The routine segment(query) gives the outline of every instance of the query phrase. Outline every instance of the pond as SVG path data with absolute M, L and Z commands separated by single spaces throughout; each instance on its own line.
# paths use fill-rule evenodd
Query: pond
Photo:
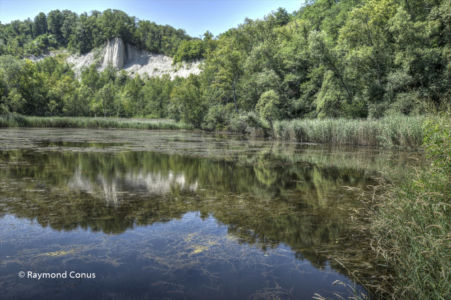
M 353 274 L 379 272 L 372 260 L 365 235 L 355 218 L 355 212 L 365 208 L 361 200 L 363 194 L 374 189 L 380 176 L 400 177 L 407 166 L 419 163 L 414 154 L 365 148 L 345 148 L 335 149 L 323 146 L 249 139 L 234 135 L 223 136 L 194 132 L 168 131 L 51 129 L 0 129 L 0 287 L 2 299 L 104 299 L 311 299 L 316 293 L 324 297 L 348 296 L 367 293 Z

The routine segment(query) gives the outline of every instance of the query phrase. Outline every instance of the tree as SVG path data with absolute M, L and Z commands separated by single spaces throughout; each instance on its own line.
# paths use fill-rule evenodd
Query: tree
M 187 41 L 189 40 L 182 41 L 177 50 L 177 51 L 174 56 L 174 63 L 185 61 L 189 61 L 198 60 L 204 57 L 205 49 L 204 42 L 201 40 L 196 39 Z
M 46 15 L 42 12 L 41 12 L 34 18 L 33 29 L 33 36 L 36 37 L 42 34 L 48 33 L 47 32 L 47 19 Z
M 128 79 L 125 84 L 122 91 L 121 96 L 121 100 L 124 106 L 125 112 L 127 116 L 135 116 L 139 115 L 142 116 L 146 113 L 144 111 L 145 105 L 142 92 L 142 88 L 144 84 L 138 75 L 133 79 Z
M 290 16 L 286 10 L 285 8 L 279 7 L 275 13 L 273 13 L 274 18 L 277 26 L 282 26 L 287 24 L 290 20 Z
M 72 36 L 75 32 L 76 31 L 77 19 L 77 14 L 72 12 L 68 10 L 65 10 L 62 12 L 64 21 L 63 22 L 61 26 L 61 32 L 63 40 L 64 46 L 68 45 L 69 41 L 70 41 Z
M 329 70 L 325 73 L 321 88 L 317 94 L 316 100 L 315 100 L 317 116 L 321 118 L 328 117 L 338 117 L 342 116 L 342 111 L 343 101 L 346 96 L 342 93 L 335 76 L 333 72 Z
M 212 95 L 214 95 L 226 103 L 232 102 L 235 107 L 235 111 L 238 112 L 238 86 L 240 77 L 243 73 L 243 57 L 242 53 L 234 48 L 234 43 L 232 40 L 226 41 L 209 57 L 209 61 L 207 61 L 207 68 L 211 67 L 206 74 L 213 76 L 207 80 L 211 81 L 210 87 L 213 91 Z
M 196 127 L 200 128 L 204 116 L 206 112 L 206 106 L 204 102 L 202 97 L 201 84 L 198 76 L 191 75 L 179 85 L 176 85 L 172 93 L 171 98 L 171 103 L 174 108 L 172 108 L 180 113 L 181 120 L 187 123 L 192 124 Z
M 62 35 L 61 28 L 63 24 L 64 21 L 64 17 L 60 10 L 54 10 L 50 11 L 47 17 L 47 24 L 48 32 L 54 35 L 56 39 L 59 43 L 63 43 L 64 39 Z
M 348 101 L 351 102 L 353 97 L 352 89 L 349 85 L 348 81 L 345 77 L 344 72 L 344 68 L 340 65 L 340 61 L 337 55 L 328 42 L 326 37 L 324 33 L 315 31 L 310 34 L 309 39 L 309 50 L 313 58 L 317 59 L 317 61 L 331 71 L 333 75 L 337 78 L 341 87 L 346 93 Z
M 86 14 L 82 14 L 76 24 L 73 34 L 70 35 L 69 44 L 69 48 L 77 50 L 81 54 L 87 53 L 94 47 L 95 43 L 93 36 L 95 34 L 96 28 L 91 20 L 87 16 Z
M 174 84 L 169 75 L 163 75 L 162 77 L 158 77 L 150 78 L 146 81 L 144 86 L 142 92 L 143 105 L 145 105 L 143 112 L 147 115 L 158 118 L 164 118 L 168 116 L 168 107 L 174 85 Z
M 104 86 L 96 93 L 95 97 L 95 101 L 93 104 L 93 109 L 96 115 L 99 113 L 105 117 L 110 116 L 120 116 L 121 111 L 121 107 L 117 96 L 116 89 L 111 81 Z
M 270 90 L 263 93 L 260 98 L 257 104 L 256 109 L 260 117 L 265 120 L 269 122 L 272 129 L 273 127 L 273 121 L 280 119 L 281 115 L 280 108 L 279 109 L 280 103 L 279 96 L 274 90 Z

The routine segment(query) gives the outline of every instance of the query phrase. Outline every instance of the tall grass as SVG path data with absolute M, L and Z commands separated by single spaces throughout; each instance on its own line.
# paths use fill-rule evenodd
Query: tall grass
M 15 114 L 9 114 L 7 115 L 0 115 L 0 128 L 13 127 L 30 127 L 53 128 L 113 128 L 148 129 L 192 129 L 192 126 L 183 123 L 170 120 L 157 120 L 135 119 L 107 118 L 79 117 L 44 117 L 26 116 Z
M 361 120 L 339 119 L 307 119 L 275 122 L 274 127 L 274 134 L 276 138 L 296 140 L 301 142 L 324 143 L 340 145 L 352 145 L 373 146 L 392 147 L 415 148 L 420 147 L 422 140 L 422 132 L 421 127 L 425 117 L 392 116 L 377 120 Z
M 276 139 L 289 139 L 302 142 L 321 143 L 336 145 L 348 145 L 377 146 L 389 148 L 397 147 L 408 148 L 417 148 L 421 145 L 422 139 L 421 125 L 425 117 L 417 117 L 397 116 L 376 120 L 323 119 L 310 119 L 278 121 L 274 123 L 273 134 Z M 0 127 L 39 127 L 78 128 L 122 128 L 145 129 L 193 129 L 193 125 L 167 120 L 131 119 L 115 118 L 69 117 L 44 117 L 26 116 L 15 114 L 0 115 Z M 260 136 L 268 135 L 269 130 L 252 118 L 247 117 L 242 120 L 236 120 L 230 130 L 234 132 L 240 132 Z
M 387 192 L 382 195 L 372 221 L 371 228 L 375 236 L 374 248 L 393 268 L 395 272 L 395 277 L 393 281 L 393 298 L 410 299 L 451 299 L 451 214 L 450 210 L 451 190 L 451 122 L 449 118 L 444 118 L 425 122 L 424 131 L 424 148 L 430 163 L 427 167 L 417 170 L 413 170 L 409 180 L 405 181 L 401 186 L 391 186 Z

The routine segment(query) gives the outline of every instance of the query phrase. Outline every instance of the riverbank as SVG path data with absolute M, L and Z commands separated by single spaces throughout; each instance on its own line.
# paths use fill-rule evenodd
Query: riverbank
M 33 128 L 33 127 L 40 128 L 99 128 L 138 129 L 147 129 L 151 130 L 161 129 L 172 130 L 193 129 L 193 126 L 180 122 L 164 119 L 138 119 L 85 117 L 48 117 L 26 116 L 15 114 L 11 114 L 7 115 L 0 115 L 0 128 L 18 127 Z
M 394 269 L 394 278 L 390 281 L 392 298 L 403 299 L 449 299 L 451 295 L 450 279 L 451 275 L 451 251 L 450 247 L 451 217 L 450 211 L 451 189 L 451 127 L 450 119 L 443 118 L 426 121 L 423 127 L 424 141 L 423 147 L 429 162 L 424 168 L 411 170 L 411 175 L 403 181 L 401 185 L 386 186 L 386 192 L 382 194 L 378 200 L 374 213 L 371 217 L 370 231 L 373 236 L 373 247 L 377 254 L 384 258 L 389 266 Z
M 421 145 L 423 138 L 421 127 L 425 118 L 421 117 L 396 116 L 373 120 L 333 119 L 317 119 L 285 120 L 275 122 L 273 130 L 263 127 L 263 122 L 251 125 L 247 124 L 244 130 L 231 130 L 235 133 L 248 133 L 259 136 L 267 135 L 280 140 L 290 140 L 307 143 L 314 143 L 336 145 L 366 146 L 388 148 L 418 149 Z M 110 118 L 78 117 L 44 117 L 26 116 L 14 114 L 0 116 L 0 128 L 15 127 L 67 128 L 94 128 L 167 129 L 171 130 L 194 129 L 192 125 L 169 120 Z

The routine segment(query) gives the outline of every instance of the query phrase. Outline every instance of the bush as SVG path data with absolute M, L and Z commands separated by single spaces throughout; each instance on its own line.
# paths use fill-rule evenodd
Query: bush
M 205 117 L 202 125 L 202 129 L 210 131 L 217 130 L 222 130 L 227 127 L 232 115 L 234 114 L 233 108 L 233 104 L 229 102 L 229 104 L 225 106 L 221 105 L 215 105 L 210 107 Z
M 232 132 L 239 133 L 244 133 L 249 134 L 255 136 L 268 136 L 270 132 L 271 127 L 270 129 L 269 125 L 264 122 L 253 112 L 251 112 L 244 114 L 236 115 L 230 120 L 228 130 Z
M 279 95 L 273 90 L 270 90 L 263 93 L 260 98 L 256 106 L 256 110 L 259 114 L 260 118 L 264 120 L 269 122 L 269 123 L 272 128 L 272 122 L 281 118 L 280 103 Z

